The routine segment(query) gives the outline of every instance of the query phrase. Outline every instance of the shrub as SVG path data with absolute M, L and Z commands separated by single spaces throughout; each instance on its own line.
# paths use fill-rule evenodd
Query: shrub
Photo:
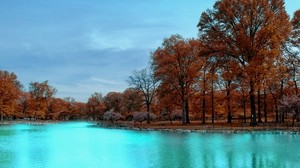
M 105 120 L 113 122 L 116 121 L 120 120 L 124 120 L 124 117 L 119 113 L 111 111 L 106 111 L 108 112 L 105 112 L 103 117 L 104 119 Z
M 294 119 L 299 119 L 300 115 L 299 117 L 300 109 L 300 97 L 297 95 L 292 95 L 290 96 L 283 96 L 283 98 L 281 102 L 281 106 L 280 104 L 279 108 L 282 113 L 287 113 L 287 114 L 292 116 L 293 118 L 293 125 L 294 123 Z
M 175 110 L 173 111 L 172 111 L 171 115 L 171 119 L 174 120 L 181 120 L 182 118 L 182 111 L 180 110 Z
M 144 121 L 147 121 L 148 116 L 148 112 L 134 112 L 133 114 L 133 118 L 134 122 L 140 122 L 140 123 Z M 150 118 L 151 122 L 152 121 L 157 119 L 157 116 L 153 113 L 150 112 L 149 114 Z

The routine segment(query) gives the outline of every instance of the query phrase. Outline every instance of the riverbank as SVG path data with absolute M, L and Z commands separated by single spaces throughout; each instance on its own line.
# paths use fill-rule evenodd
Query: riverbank
M 255 132 L 270 132 L 287 133 L 300 134 L 300 126 L 295 126 L 293 127 L 285 123 L 281 124 L 271 123 L 261 123 L 254 127 L 249 125 L 249 123 L 233 123 L 227 124 L 229 123 L 203 124 L 200 122 L 195 121 L 190 124 L 183 125 L 179 122 L 172 122 L 174 123 L 166 122 L 157 122 L 148 124 L 146 123 L 141 123 L 127 122 L 121 121 L 113 123 L 103 121 L 105 122 L 97 122 L 97 127 L 102 127 L 114 129 L 124 129 L 128 130 L 147 131 L 154 131 L 177 132 L 189 132 L 212 133 L 232 133 Z
M 259 132 L 282 133 L 287 133 L 300 134 L 300 126 L 298 125 L 293 127 L 289 124 L 285 123 L 278 124 L 274 123 L 260 123 L 254 127 L 249 125 L 249 123 L 232 123 L 228 124 L 227 122 L 211 124 L 212 123 L 203 124 L 199 121 L 194 121 L 190 124 L 184 125 L 177 121 L 172 122 L 168 121 L 152 122 L 148 124 L 144 122 L 142 123 L 136 123 L 129 121 L 119 121 L 113 123 L 109 121 L 86 121 L 94 123 L 96 127 L 100 127 L 112 129 L 123 129 L 127 130 L 148 131 L 153 131 L 176 132 L 182 132 L 182 133 L 186 132 L 213 133 L 236 133 L 255 132 Z M 37 125 L 54 124 L 63 122 L 65 121 L 47 120 L 7 120 L 3 121 L 0 121 L 0 125 L 25 124 L 33 125 Z
M 38 125 L 52 124 L 57 123 L 62 121 L 46 120 L 24 120 L 18 119 L 20 120 L 8 120 L 0 121 L 0 125 L 5 125 L 20 124 Z

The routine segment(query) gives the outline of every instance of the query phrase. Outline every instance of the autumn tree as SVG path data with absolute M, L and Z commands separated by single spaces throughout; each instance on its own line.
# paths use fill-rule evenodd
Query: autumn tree
M 232 113 L 232 91 L 236 89 L 238 85 L 241 81 L 239 80 L 240 74 L 240 69 L 239 65 L 237 61 L 232 59 L 228 57 L 223 57 L 219 66 L 221 79 L 219 83 L 224 88 L 226 103 L 227 119 L 227 123 L 231 123 L 232 121 L 233 114 Z
M 64 99 L 58 98 L 52 98 L 48 107 L 48 112 L 47 119 L 59 120 L 61 119 L 65 120 L 66 119 L 65 117 L 65 113 L 68 113 L 68 104 Z
M 77 115 L 77 119 L 85 119 L 86 117 L 85 115 L 87 114 L 86 103 L 81 102 L 77 101 L 76 100 L 73 104 L 74 108 L 73 114 L 74 113 L 76 117 Z
M 104 98 L 101 93 L 96 92 L 90 96 L 86 105 L 87 109 L 87 115 L 91 117 L 92 117 L 93 120 L 99 119 L 103 118 L 103 113 L 104 113 L 106 108 L 104 100 Z
M 181 108 L 180 98 L 176 91 L 173 89 L 171 88 L 173 87 L 166 83 L 161 82 L 157 90 L 157 100 L 158 98 L 157 105 L 158 111 L 160 111 L 160 116 L 163 120 L 163 118 L 169 118 L 170 120 L 171 113 L 175 110 L 179 108 Z
M 288 39 L 283 45 L 282 47 L 284 52 L 285 59 L 285 63 L 288 68 L 290 75 L 294 84 L 295 92 L 293 93 L 298 94 L 299 94 L 299 90 L 298 83 L 300 79 L 300 32 L 300 10 L 297 10 L 294 14 L 294 15 L 291 21 L 291 32 Z
M 29 116 L 34 118 L 34 119 L 38 118 L 45 119 L 47 116 L 48 111 L 48 107 L 50 104 L 50 102 L 53 97 L 57 91 L 56 89 L 48 84 L 48 81 L 45 81 L 41 83 L 37 82 L 32 82 L 29 84 L 29 88 L 30 100 L 31 100 L 30 105 L 31 115 Z
M 299 119 L 300 117 L 300 97 L 297 95 L 294 94 L 289 96 L 284 96 L 280 103 L 280 111 L 283 113 L 287 113 L 291 115 L 293 119 L 293 121 L 292 125 L 294 126 L 294 123 L 295 119 Z
M 147 123 L 150 123 L 150 113 L 149 115 L 150 110 L 150 106 L 153 100 L 155 93 L 156 90 L 159 83 L 158 80 L 159 79 L 155 77 L 151 68 L 149 69 L 146 68 L 138 71 L 136 70 L 134 71 L 132 76 L 130 76 L 128 82 L 131 87 L 138 90 L 142 93 L 143 97 L 143 102 L 145 103 L 147 110 L 148 115 L 147 119 Z
M 8 71 L 4 71 L 0 70 L 0 121 L 2 121 L 5 115 L 6 116 L 12 116 L 10 115 L 14 114 L 16 105 L 17 104 L 17 100 L 20 92 L 21 86 L 20 82 L 17 80 L 17 76 L 13 73 L 9 73 Z
M 121 106 L 121 104 L 122 94 L 118 92 L 109 92 L 104 98 L 104 100 L 107 110 L 111 110 L 116 112 L 120 112 Z
M 162 46 L 157 49 L 153 54 L 153 64 L 155 68 L 155 75 L 160 78 L 163 84 L 168 85 L 175 90 L 180 97 L 181 101 L 182 113 L 182 124 L 186 124 L 189 123 L 189 117 L 188 113 L 186 109 L 188 106 L 187 102 L 190 97 L 196 92 L 195 88 L 199 74 L 199 70 L 202 65 L 200 57 L 200 51 L 201 45 L 200 41 L 193 39 L 187 40 L 183 38 L 179 35 L 173 35 L 169 38 L 167 38 L 163 41 Z
M 237 60 L 243 69 L 243 73 L 248 82 L 251 113 L 251 125 L 256 125 L 255 92 L 257 70 L 256 67 L 267 60 L 271 60 L 279 56 L 281 52 L 280 48 L 281 44 L 285 41 L 290 31 L 288 16 L 285 10 L 283 0 L 221 0 L 216 2 L 212 10 L 208 10 L 202 13 L 200 20 L 198 24 L 200 38 L 207 48 L 217 53 Z
M 22 91 L 21 90 L 18 100 L 18 107 L 20 114 L 21 112 L 22 117 L 26 117 L 28 116 L 28 112 L 30 99 L 30 94 L 28 92 Z
M 122 111 L 129 113 L 133 112 L 134 111 L 139 111 L 141 107 L 142 101 L 142 97 L 139 90 L 128 88 L 122 94 L 121 103 L 121 107 Z
M 211 74 L 210 76 L 210 70 L 213 66 L 213 57 L 203 56 L 201 56 L 201 63 L 199 69 L 199 75 L 197 81 L 198 87 L 199 85 L 198 89 L 201 93 L 201 97 L 202 115 L 202 124 L 205 124 L 206 122 L 207 104 L 207 96 L 210 84 L 209 81 L 212 76 Z

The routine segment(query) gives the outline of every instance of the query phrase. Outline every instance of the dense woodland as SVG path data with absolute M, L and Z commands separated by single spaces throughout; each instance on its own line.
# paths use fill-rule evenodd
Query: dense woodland
M 294 121 L 299 118 L 300 106 L 299 82 L 300 78 L 300 10 L 295 11 L 293 16 L 288 16 L 285 9 L 283 0 L 218 0 L 212 8 L 203 12 L 197 25 L 199 32 L 198 38 L 187 39 L 177 34 L 164 39 L 161 45 L 155 51 L 151 52 L 151 64 L 147 68 L 134 71 L 128 79 L 129 88 L 122 93 L 116 92 L 111 92 L 104 96 L 99 91 L 92 94 L 86 103 L 76 101 L 72 97 L 60 98 L 55 97 L 56 89 L 45 82 L 31 82 L 28 89 L 23 87 L 13 72 L 0 71 L 0 112 L 1 120 L 23 119 L 66 120 L 84 119 L 93 120 L 132 120 L 141 122 L 155 120 L 180 120 L 184 125 L 199 119 L 202 123 L 229 122 L 248 122 L 253 126 L 263 122 L 278 122 Z

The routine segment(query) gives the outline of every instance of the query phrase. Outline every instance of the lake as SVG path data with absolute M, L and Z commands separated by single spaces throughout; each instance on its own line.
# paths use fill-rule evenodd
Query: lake
M 243 167 L 255 168 L 266 167 L 279 168 L 300 167 L 300 135 L 264 132 L 235 134 L 231 133 L 182 133 L 155 131 L 139 131 L 110 129 L 93 127 L 94 123 L 82 122 L 76 122 L 72 123 L 65 123 L 41 125 L 28 125 L 24 124 L 6 125 L 0 126 L 0 168 L 38 168 L 42 167 L 49 168 L 103 167 L 112 168 L 145 168 L 149 167 L 158 168 L 167 168 L 171 167 L 184 168 L 194 168 L 198 167 L 208 168 L 213 167 L 228 168 Z

